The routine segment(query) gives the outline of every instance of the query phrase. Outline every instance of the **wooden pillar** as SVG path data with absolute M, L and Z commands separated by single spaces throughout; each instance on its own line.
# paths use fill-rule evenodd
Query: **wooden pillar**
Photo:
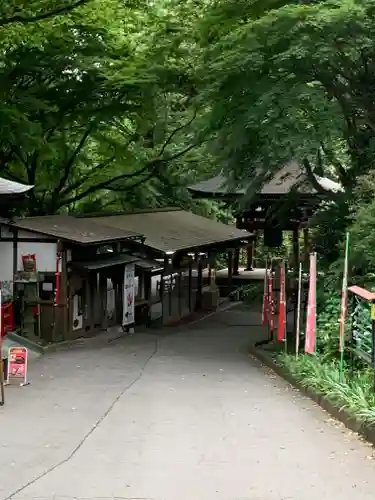
M 304 262 L 305 266 L 308 266 L 309 264 L 310 247 L 309 228 L 305 227 L 303 230 L 304 246 Z
M 101 317 L 101 329 L 103 330 L 107 330 L 108 326 L 107 302 L 107 277 L 105 273 L 100 271 L 99 276 L 99 293 L 100 297 Z
M 229 250 L 228 253 L 228 293 L 229 295 L 232 291 L 233 281 L 233 250 Z
M 189 312 L 192 312 L 192 262 L 190 259 L 189 263 L 188 282 L 189 297 L 188 300 Z
M 124 266 L 122 266 L 119 277 L 116 276 L 115 283 L 114 282 L 115 290 L 115 312 L 116 320 L 117 324 L 122 324 L 123 316 L 123 307 L 124 285 Z
M 179 271 L 177 277 L 177 281 L 178 299 L 178 310 L 179 318 L 181 318 L 182 314 L 182 275 L 181 271 Z
M 299 250 L 299 229 L 297 228 L 293 230 L 293 264 L 294 284 L 295 282 L 294 289 L 294 294 L 295 300 L 293 316 L 293 332 L 297 331 L 296 330 L 297 320 L 297 279 L 299 271 L 299 263 L 300 259 Z
M 212 270 L 212 265 L 210 262 L 208 265 L 208 286 L 211 286 Z
M 297 228 L 293 230 L 293 266 L 294 274 L 297 275 L 299 270 L 300 251 L 299 246 L 299 232 L 298 228 Z
M 151 324 L 151 320 L 152 300 L 152 272 L 150 271 L 145 271 L 144 278 L 144 290 L 145 300 L 147 300 L 147 316 L 146 325 L 148 328 Z
M 233 274 L 234 276 L 238 276 L 239 274 L 239 265 L 240 253 L 240 249 L 238 248 L 237 247 L 234 251 L 234 255 L 233 270 Z
M 55 307 L 57 315 L 57 319 L 55 316 L 55 320 L 60 321 L 59 320 L 62 315 L 62 332 L 60 329 L 60 334 L 63 340 L 64 340 L 70 337 L 71 329 L 70 311 L 71 303 L 71 293 L 70 288 L 68 285 L 67 255 L 67 250 L 59 245 L 59 249 L 61 253 L 61 262 L 60 291 L 59 306 Z
M 247 266 L 245 270 L 248 271 L 252 271 L 253 269 L 253 255 L 254 249 L 253 242 L 251 242 L 247 248 L 246 250 L 247 252 Z
M 198 312 L 201 308 L 202 306 L 202 298 L 203 278 L 203 269 L 202 262 L 200 257 L 198 257 L 198 283 L 197 281 L 198 288 L 197 292 L 196 309 Z
M 169 261 L 167 255 L 164 259 L 164 266 L 161 277 L 160 288 L 160 295 L 162 311 L 162 321 L 164 324 L 165 308 L 165 283 L 164 279 L 166 275 Z

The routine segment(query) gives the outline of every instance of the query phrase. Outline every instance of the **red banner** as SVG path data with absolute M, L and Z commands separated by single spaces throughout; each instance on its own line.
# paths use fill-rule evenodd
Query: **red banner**
M 285 292 L 285 265 L 283 261 L 280 266 L 280 292 L 279 315 L 279 323 L 278 327 L 277 338 L 279 342 L 285 341 L 285 325 L 286 315 Z
M 61 257 L 60 253 L 57 253 L 56 260 L 56 274 L 55 272 L 56 277 L 56 281 L 55 300 L 55 306 L 59 305 L 60 296 L 61 280 L 61 274 L 60 267 Z
M 268 272 L 267 269 L 265 270 L 264 281 L 263 299 L 262 308 L 262 326 L 266 326 L 268 321 L 268 293 L 267 286 L 268 288 L 267 280 L 267 276 Z
M 4 336 L 9 332 L 14 331 L 14 322 L 13 307 L 13 303 L 11 302 L 12 303 L 8 303 L 1 306 L 1 325 L 0 332 L 1 330 L 0 336 Z
M 274 307 L 273 286 L 273 280 L 272 267 L 268 278 L 269 280 L 268 285 L 269 283 L 269 330 L 270 336 L 272 336 L 274 332 L 275 327 L 274 320 Z
M 305 339 L 305 352 L 307 353 L 314 354 L 315 352 L 316 318 L 316 253 L 310 255 L 310 267 L 309 280 L 308 303 Z

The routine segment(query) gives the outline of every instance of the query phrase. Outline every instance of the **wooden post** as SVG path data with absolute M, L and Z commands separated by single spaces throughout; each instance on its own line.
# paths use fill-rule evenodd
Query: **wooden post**
M 293 265 L 294 275 L 296 276 L 298 275 L 299 265 L 300 256 L 299 241 L 299 232 L 298 228 L 293 230 Z
M 101 317 L 101 329 L 103 330 L 107 330 L 108 326 L 107 303 L 107 277 L 105 273 L 100 271 L 99 276 L 99 293 L 100 297 Z
M 65 339 L 71 335 L 70 306 L 71 308 L 70 295 L 70 288 L 68 283 L 67 256 L 67 249 L 62 247 L 61 252 L 61 266 L 60 289 L 60 300 L 62 303 L 63 327 L 62 337 Z M 61 306 L 59 306 L 55 309 L 57 309 Z
M 295 298 L 293 318 L 293 332 L 295 332 L 297 327 L 297 297 L 298 295 L 297 290 L 299 267 L 300 256 L 299 247 L 299 232 L 298 228 L 293 230 L 293 270 L 295 287 L 294 290 L 294 298 Z M 286 334 L 287 336 L 287 331 Z
M 307 267 L 309 263 L 310 247 L 309 228 L 305 227 L 303 230 L 304 244 L 304 263 Z
M 229 250 L 228 253 L 228 296 L 232 291 L 233 279 L 233 250 Z
M 192 312 L 192 261 L 189 261 L 189 266 L 188 281 L 189 299 L 188 301 L 189 305 L 189 312 Z
M 150 271 L 146 271 L 144 277 L 144 282 L 145 300 L 147 300 L 147 318 L 146 325 L 148 328 L 151 324 L 152 301 L 152 272 Z
M 182 275 L 181 271 L 179 271 L 177 277 L 177 281 L 178 299 L 178 309 L 179 319 L 181 318 L 182 314 Z
M 196 311 L 200 310 L 202 306 L 202 293 L 203 277 L 203 273 L 202 262 L 200 257 L 198 257 L 198 281 L 197 283 L 198 287 L 197 294 L 196 307 Z
M 253 246 L 253 242 L 251 242 L 247 248 L 246 250 L 247 252 L 247 266 L 245 270 L 248 271 L 252 271 L 253 269 L 253 251 L 254 247 Z
M 234 276 L 238 276 L 239 274 L 239 265 L 240 253 L 240 249 L 238 248 L 237 247 L 234 251 L 234 255 L 233 270 L 233 274 Z

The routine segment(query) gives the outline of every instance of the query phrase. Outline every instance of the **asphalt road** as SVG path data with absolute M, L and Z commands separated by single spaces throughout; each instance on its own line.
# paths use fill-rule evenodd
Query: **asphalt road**
M 7 404 L 0 411 L 0 499 L 35 500 L 39 499 L 225 500 L 373 500 L 375 493 L 375 466 L 372 448 L 332 419 L 318 407 L 270 373 L 247 355 L 247 345 L 259 332 L 251 314 L 233 311 L 224 312 L 164 337 L 156 334 L 138 334 L 130 338 L 99 342 L 48 355 L 34 362 L 31 368 L 32 386 L 7 388 Z

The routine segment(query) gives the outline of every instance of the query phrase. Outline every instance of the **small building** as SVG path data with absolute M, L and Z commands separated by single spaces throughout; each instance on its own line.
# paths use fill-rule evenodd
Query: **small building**
M 218 301 L 218 290 L 214 287 L 213 271 L 218 253 L 225 252 L 232 254 L 236 248 L 248 245 L 252 235 L 248 232 L 179 209 L 166 209 L 125 214 L 115 214 L 92 217 L 86 216 L 61 215 L 8 219 L 0 218 L 0 276 L 4 299 L 13 302 L 15 321 L 22 335 L 34 340 L 46 343 L 94 335 L 112 325 L 123 325 L 128 322 L 149 325 L 154 322 L 174 323 L 198 310 L 216 308 Z M 130 309 L 132 318 L 128 316 Z
M 144 235 L 144 242 L 126 242 L 124 251 L 129 252 L 143 260 L 135 263 L 138 269 L 139 283 L 136 305 L 142 306 L 143 310 L 142 319 L 148 323 L 158 320 L 166 324 L 175 322 L 199 309 L 214 308 L 217 300 L 214 296 L 212 274 L 217 256 L 224 252 L 231 256 L 236 249 L 248 246 L 253 237 L 251 233 L 238 229 L 233 225 L 227 225 L 177 208 L 167 208 L 123 214 L 117 214 L 97 216 L 89 219 L 119 230 L 130 231 L 138 231 Z
M 141 242 L 142 237 L 139 233 L 115 229 L 108 226 L 102 226 L 96 222 L 62 215 L 22 218 L 0 219 L 0 276 L 4 301 L 13 301 L 16 325 L 21 329 L 22 334 L 32 339 L 50 342 L 92 335 L 111 324 L 121 323 L 121 318 L 116 313 L 120 308 L 115 306 L 123 300 L 124 265 L 134 262 L 136 258 L 121 253 L 119 246 L 130 240 Z M 108 296 L 112 299 L 109 305 Z
M 194 198 L 211 199 L 224 202 L 232 206 L 236 214 L 237 227 L 253 233 L 260 231 L 264 232 L 264 241 L 266 246 L 280 246 L 282 241 L 282 231 L 291 231 L 293 235 L 293 247 L 294 260 L 293 267 L 298 270 L 299 248 L 299 231 L 304 229 L 305 247 L 305 254 L 309 252 L 308 232 L 307 227 L 308 221 L 315 212 L 323 200 L 327 198 L 327 193 L 337 193 L 343 190 L 340 184 L 329 179 L 312 174 L 314 178 L 312 182 L 304 169 L 295 161 L 290 161 L 269 178 L 260 186 L 254 185 L 252 181 L 245 182 L 243 186 L 237 189 L 229 189 L 228 180 L 222 173 L 188 187 Z M 251 243 L 248 248 L 248 260 L 247 269 L 252 269 L 253 263 L 253 248 Z M 234 260 L 234 274 L 238 274 L 238 253 Z M 246 193 L 251 193 L 251 196 L 245 197 Z

